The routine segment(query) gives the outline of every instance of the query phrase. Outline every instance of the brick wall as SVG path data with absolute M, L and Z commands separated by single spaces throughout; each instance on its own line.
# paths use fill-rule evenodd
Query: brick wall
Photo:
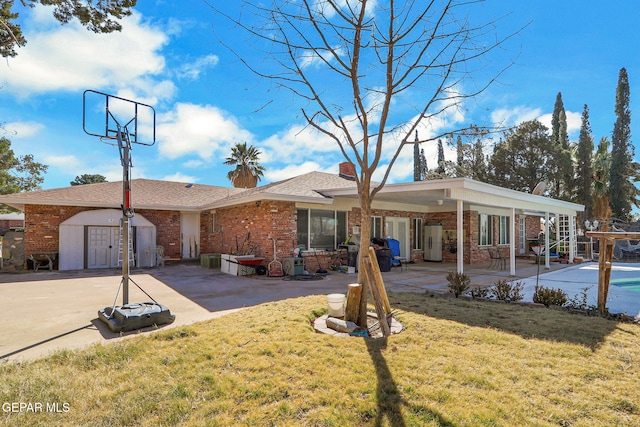
M 273 260 L 273 238 L 277 237 L 276 247 L 278 260 L 293 256 L 293 251 L 297 245 L 297 228 L 295 203 L 291 202 L 262 201 L 249 203 L 238 206 L 207 211 L 201 213 L 201 253 L 230 253 L 235 254 L 245 251 L 265 258 L 265 264 Z
M 175 259 L 181 259 L 181 244 L 180 240 L 181 232 L 181 215 L 179 211 L 140 210 L 136 210 L 136 214 L 140 215 L 156 226 L 156 245 L 164 247 L 164 256 Z
M 95 210 L 96 208 L 35 205 L 25 205 L 25 254 L 30 254 L 36 252 L 59 252 L 59 227 L 61 223 L 79 213 L 84 211 Z M 139 210 L 135 212 L 143 216 L 156 226 L 157 244 L 165 247 L 165 257 L 180 258 L 180 212 L 173 211 Z
M 25 205 L 25 231 L 24 229 L 25 242 L 24 255 L 29 255 L 35 252 L 59 252 L 59 226 L 62 222 L 83 211 L 92 209 L 88 208 L 61 206 Z

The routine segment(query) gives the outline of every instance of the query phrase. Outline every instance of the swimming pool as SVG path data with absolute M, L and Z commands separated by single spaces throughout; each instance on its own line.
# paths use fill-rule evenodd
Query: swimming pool
M 577 264 L 558 271 L 540 273 L 538 280 L 539 285 L 554 289 L 559 288 L 565 291 L 570 299 L 579 298 L 587 287 L 587 304 L 597 306 L 599 265 L 595 262 L 588 262 L 583 264 Z M 634 263 L 614 264 L 612 268 L 609 291 L 607 302 L 607 307 L 611 313 L 625 313 L 631 316 L 640 316 L 640 264 Z M 524 287 L 524 301 L 532 301 L 537 277 L 533 276 L 522 280 Z
M 623 278 L 621 279 L 611 279 L 610 284 L 624 288 L 630 290 L 640 292 L 640 278 Z

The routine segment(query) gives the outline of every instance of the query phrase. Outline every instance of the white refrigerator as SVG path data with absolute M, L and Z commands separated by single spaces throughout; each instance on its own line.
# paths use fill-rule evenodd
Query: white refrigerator
M 423 259 L 426 261 L 442 261 L 442 224 L 429 224 L 424 227 L 424 255 Z

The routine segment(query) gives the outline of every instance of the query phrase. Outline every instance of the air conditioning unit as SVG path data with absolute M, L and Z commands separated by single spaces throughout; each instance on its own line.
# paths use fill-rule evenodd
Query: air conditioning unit
M 283 270 L 284 274 L 291 276 L 300 275 L 304 274 L 304 259 L 300 257 L 292 257 L 288 258 L 284 258 L 282 262 Z

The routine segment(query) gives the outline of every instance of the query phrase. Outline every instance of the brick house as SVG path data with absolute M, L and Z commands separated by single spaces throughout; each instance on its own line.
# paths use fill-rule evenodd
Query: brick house
M 273 239 L 276 239 L 277 258 L 289 257 L 299 247 L 313 271 L 323 259 L 317 257 L 317 250 L 332 250 L 349 237 L 357 240 L 360 223 L 359 201 L 351 165 L 343 162 L 339 174 L 314 172 L 251 189 L 244 189 L 143 179 L 131 181 L 131 202 L 136 212 L 132 221 L 135 261 L 138 268 L 155 266 L 154 247 L 163 246 L 165 257 L 175 260 L 197 259 L 200 254 L 250 252 L 267 260 L 273 259 Z M 426 227 L 435 225 L 440 229 L 441 253 L 437 260 L 457 262 L 460 272 L 463 265 L 489 261 L 488 248 L 498 246 L 513 257 L 529 252 L 528 241 L 538 238 L 541 217 L 569 225 L 563 229 L 574 258 L 576 214 L 584 209 L 581 205 L 506 189 L 464 178 L 442 180 L 388 184 L 377 194 L 373 204 L 372 233 L 375 237 L 391 237 L 399 240 L 401 255 L 418 263 L 428 259 L 424 248 Z M 0 196 L 0 202 L 24 211 L 24 254 L 53 252 L 58 254 L 58 269 L 67 270 L 118 267 L 122 195 L 122 182 L 107 182 Z

